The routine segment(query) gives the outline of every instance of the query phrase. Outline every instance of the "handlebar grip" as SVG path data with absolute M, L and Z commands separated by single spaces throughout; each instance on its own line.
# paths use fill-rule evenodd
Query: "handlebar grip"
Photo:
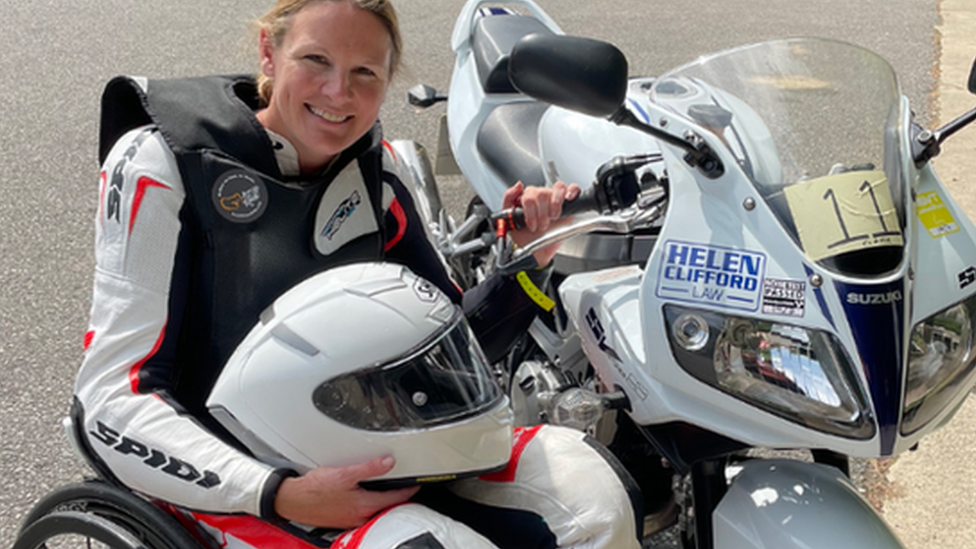
M 589 187 L 581 192 L 575 199 L 564 201 L 562 207 L 560 218 L 566 217 L 587 211 L 598 211 L 602 208 L 597 196 L 597 191 L 596 187 Z M 505 212 L 500 212 L 508 221 L 512 228 L 516 230 L 520 230 L 525 228 L 524 210 L 520 207 L 516 207 L 507 211 L 508 216 L 504 216 Z

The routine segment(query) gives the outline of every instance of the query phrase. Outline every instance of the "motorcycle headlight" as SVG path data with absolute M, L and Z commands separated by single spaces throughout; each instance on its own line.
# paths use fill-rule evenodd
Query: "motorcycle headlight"
M 851 363 L 838 340 L 831 334 L 787 324 L 734 316 L 671 305 L 666 305 L 664 311 L 672 351 L 679 365 L 692 376 L 735 397 L 776 415 L 817 430 L 848 438 L 868 439 L 874 436 L 875 428 L 864 394 L 852 373 Z
M 901 429 L 903 435 L 909 435 L 924 426 L 943 410 L 965 385 L 964 381 L 970 378 L 976 364 L 976 357 L 973 352 L 973 327 L 976 317 L 976 295 L 922 321 L 914 327 L 910 340 L 908 355 L 908 366 Z

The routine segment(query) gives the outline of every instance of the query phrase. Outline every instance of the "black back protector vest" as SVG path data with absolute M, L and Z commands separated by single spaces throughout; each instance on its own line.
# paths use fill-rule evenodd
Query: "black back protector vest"
M 286 178 L 280 173 L 270 138 L 254 115 L 258 107 L 256 84 L 249 76 L 142 81 L 122 76 L 111 81 L 103 94 L 99 158 L 103 162 L 114 142 L 129 130 L 154 123 L 175 155 L 187 197 L 180 213 L 182 226 L 172 280 L 168 321 L 162 344 L 140 373 L 139 392 L 170 388 L 178 403 L 199 417 L 215 379 L 233 351 L 259 319 L 260 314 L 282 293 L 315 273 L 343 264 L 382 259 L 384 247 L 382 196 L 382 148 L 379 123 L 320 173 L 300 178 Z

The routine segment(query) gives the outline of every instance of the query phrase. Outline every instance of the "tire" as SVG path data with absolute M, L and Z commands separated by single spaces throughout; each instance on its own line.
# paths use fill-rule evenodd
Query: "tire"
M 66 541 L 62 536 L 74 534 L 83 537 L 86 547 L 90 547 L 92 539 L 114 549 L 140 549 L 147 547 L 128 531 L 110 520 L 93 514 L 75 511 L 61 511 L 43 516 L 23 529 L 11 549 L 35 549 L 46 548 L 48 543 L 56 539 L 56 547 L 63 547 Z
M 136 546 L 151 549 L 203 549 L 200 545 L 179 522 L 152 503 L 126 490 L 98 480 L 89 480 L 84 482 L 62 487 L 42 498 L 24 520 L 15 549 L 25 549 L 43 546 L 29 543 L 33 540 L 51 537 L 56 534 L 44 534 L 49 531 L 58 534 L 77 533 L 105 543 L 112 547 L 130 547 L 121 535 L 113 538 L 118 545 L 103 540 L 90 532 L 99 531 L 110 537 L 114 535 L 110 530 L 124 532 L 137 542 Z M 80 526 L 86 531 L 75 531 L 67 528 Z M 113 525 L 115 530 L 105 527 L 106 523 Z M 89 518 L 86 523 L 81 517 Z

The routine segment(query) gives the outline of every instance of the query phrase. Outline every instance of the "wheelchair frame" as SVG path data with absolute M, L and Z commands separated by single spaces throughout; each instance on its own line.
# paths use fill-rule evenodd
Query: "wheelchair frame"
M 198 539 L 173 516 L 159 506 L 112 481 L 113 477 L 98 461 L 78 431 L 82 425 L 80 404 L 75 401 L 70 414 L 63 423 L 68 440 L 82 459 L 98 474 L 99 478 L 60 487 L 41 498 L 24 519 L 12 549 L 46 549 L 48 541 L 63 536 L 74 534 L 87 538 L 86 548 L 91 549 L 91 539 L 115 549 L 216 549 L 202 537 Z

